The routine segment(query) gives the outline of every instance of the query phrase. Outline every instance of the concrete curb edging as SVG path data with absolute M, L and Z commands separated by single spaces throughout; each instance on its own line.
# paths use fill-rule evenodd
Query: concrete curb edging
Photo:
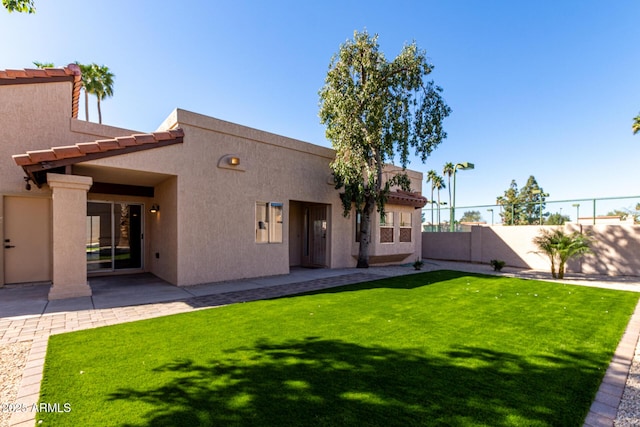
M 586 418 L 583 427 L 612 427 L 617 416 L 618 408 L 620 404 L 625 388 L 630 369 L 633 361 L 640 334 L 640 301 L 639 301 L 615 352 Z

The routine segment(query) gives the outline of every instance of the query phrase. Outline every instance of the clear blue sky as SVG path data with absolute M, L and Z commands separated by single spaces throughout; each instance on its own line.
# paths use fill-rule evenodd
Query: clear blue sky
M 146 132 L 154 130 L 176 107 L 330 147 L 318 118 L 318 95 L 333 54 L 357 29 L 379 34 L 381 50 L 392 59 L 405 43 L 415 40 L 436 67 L 431 76 L 444 90 L 443 95 L 453 111 L 444 124 L 449 136 L 424 165 L 415 159 L 409 167 L 425 172 L 432 168 L 440 172 L 445 162 L 473 161 L 477 169 L 458 173 L 457 206 L 494 203 L 514 178 L 521 187 L 532 174 L 552 199 L 640 195 L 640 135 L 631 135 L 632 118 L 640 112 L 640 3 L 636 0 L 602 1 L 598 0 L 486 1 L 461 0 L 383 1 L 213 1 L 35 0 L 38 11 L 34 16 L 0 11 L 0 69 L 31 67 L 32 60 L 63 65 L 73 62 L 106 64 L 116 74 L 114 97 L 103 102 L 103 121 L 108 124 Z

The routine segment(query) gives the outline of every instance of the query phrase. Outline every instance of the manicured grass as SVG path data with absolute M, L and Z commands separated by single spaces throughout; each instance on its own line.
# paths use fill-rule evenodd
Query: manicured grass
M 293 297 L 248 303 L 55 336 L 50 338 L 40 401 L 72 405 L 69 413 L 38 413 L 45 426 L 302 426 L 376 425 L 385 426 L 439 425 L 444 426 L 581 426 L 619 340 L 638 299 L 638 294 L 525 280 L 440 271 L 377 281 Z

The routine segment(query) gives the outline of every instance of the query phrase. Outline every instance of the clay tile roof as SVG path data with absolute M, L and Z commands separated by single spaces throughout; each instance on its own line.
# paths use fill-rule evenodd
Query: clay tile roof
M 19 155 L 14 155 L 13 158 L 17 165 L 22 166 L 28 165 L 31 164 L 31 159 L 29 155 L 27 154 L 23 154 Z
M 52 149 L 56 156 L 56 158 L 66 158 L 79 157 L 85 154 L 80 150 L 78 146 L 73 145 L 71 146 L 66 146 L 56 147 L 52 148 Z
M 158 141 L 153 134 L 136 134 L 132 136 L 135 138 L 136 144 L 138 144 L 157 143 Z
M 170 131 L 163 131 L 161 132 L 153 132 L 152 134 L 156 140 L 160 141 L 165 140 L 172 139 L 173 137 Z
M 33 69 L 28 71 L 31 77 L 36 78 L 41 78 L 50 76 L 46 69 Z
M 7 76 L 10 78 L 28 78 L 29 76 L 26 70 L 6 70 Z
M 76 163 L 140 151 L 179 143 L 183 143 L 184 133 L 183 129 L 173 129 L 168 131 L 155 132 L 150 134 L 139 134 L 111 139 L 97 140 L 92 142 L 78 143 L 74 145 L 54 147 L 44 150 L 29 151 L 25 154 L 20 154 L 12 156 L 17 165 L 22 167 L 30 178 L 39 186 L 47 181 L 43 173 L 47 171 Z
M 421 208 L 425 206 L 427 202 L 427 199 L 418 193 L 409 192 L 399 190 L 390 193 L 387 200 L 388 204 L 398 205 L 411 206 L 415 208 Z
M 36 163 L 54 160 L 56 159 L 55 151 L 51 150 L 37 150 L 35 151 L 28 151 L 27 154 L 32 162 Z
M 99 145 L 95 142 L 88 142 L 86 143 L 80 143 L 76 144 L 76 145 L 83 154 L 100 152 L 101 151 Z
M 136 141 L 134 137 L 133 136 L 129 136 L 127 137 L 117 137 L 116 139 L 121 147 L 124 147 L 136 145 Z
M 96 143 L 101 151 L 107 151 L 122 148 L 116 139 L 111 139 L 107 140 L 100 140 L 96 141 Z
M 116 140 L 120 146 L 121 147 L 131 147 L 132 145 L 136 145 L 136 140 L 134 137 L 130 136 L 120 136 L 116 138 Z
M 80 69 L 77 64 L 69 64 L 68 66 L 61 68 L 30 69 L 16 70 L 0 70 L 0 85 L 6 85 L 29 84 L 68 81 L 72 82 L 73 86 L 72 91 L 72 117 L 77 119 L 78 113 L 80 92 L 82 87 L 82 82 Z

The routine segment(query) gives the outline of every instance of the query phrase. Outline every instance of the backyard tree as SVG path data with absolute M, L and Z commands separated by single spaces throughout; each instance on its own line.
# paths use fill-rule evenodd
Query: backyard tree
M 502 217 L 502 221 L 504 225 L 515 225 L 519 224 L 520 213 L 522 208 L 519 204 L 518 195 L 518 187 L 516 181 L 512 180 L 508 189 L 504 192 L 504 196 L 498 196 L 496 202 L 501 208 L 500 216 Z
M 35 13 L 36 9 L 35 8 L 34 0 L 2 0 L 2 4 L 5 9 L 9 12 Z
M 355 208 L 361 215 L 361 232 L 357 267 L 368 267 L 372 215 L 375 210 L 382 211 L 389 192 L 394 184 L 408 190 L 409 182 L 407 174 L 400 174 L 385 182 L 383 178 L 383 169 L 386 163 L 392 163 L 397 155 L 403 168 L 407 166 L 411 148 L 423 162 L 446 136 L 442 124 L 451 111 L 441 96 L 442 89 L 431 81 L 425 81 L 434 67 L 427 61 L 425 52 L 414 43 L 405 46 L 394 60 L 388 61 L 379 49 L 378 36 L 356 31 L 352 40 L 347 40 L 332 58 L 324 85 L 320 91 L 320 120 L 326 127 L 326 136 L 331 141 L 336 153 L 331 165 L 336 182 L 336 188 L 345 188 L 341 196 L 345 217 Z
M 542 224 L 543 222 L 541 218 L 549 215 L 544 213 L 545 199 L 548 196 L 538 184 L 534 176 L 530 176 L 527 181 L 527 182 L 521 189 L 519 195 L 519 202 L 523 205 L 522 219 L 525 224 Z
M 548 196 L 538 184 L 534 176 L 530 176 L 523 187 L 519 190 L 515 180 L 512 180 L 509 188 L 504 192 L 504 196 L 499 196 L 496 203 L 501 206 L 502 211 L 500 214 L 504 225 L 523 225 L 538 224 L 542 223 L 541 218 L 549 215 L 544 213 L 545 201 Z
M 460 222 L 480 222 L 482 219 L 480 211 L 474 210 L 470 211 L 465 211 L 463 215 L 460 220 Z
M 550 214 L 547 218 L 544 223 L 546 225 L 562 225 L 570 221 L 570 217 L 568 215 L 564 215 L 560 213 L 556 212 L 557 213 Z
M 628 208 L 618 209 L 613 210 L 608 212 L 607 215 L 612 216 L 619 216 L 621 220 L 625 220 L 631 215 L 635 223 L 640 223 L 640 203 L 638 203 L 633 210 Z
M 592 242 L 591 238 L 582 233 L 576 231 L 570 234 L 565 233 L 561 228 L 552 230 L 542 229 L 539 235 L 534 238 L 533 242 L 538 248 L 540 253 L 548 256 L 550 260 L 552 277 L 562 279 L 564 278 L 566 262 L 570 259 L 575 258 L 591 252 L 590 247 Z M 557 264 L 557 274 L 555 268 Z

